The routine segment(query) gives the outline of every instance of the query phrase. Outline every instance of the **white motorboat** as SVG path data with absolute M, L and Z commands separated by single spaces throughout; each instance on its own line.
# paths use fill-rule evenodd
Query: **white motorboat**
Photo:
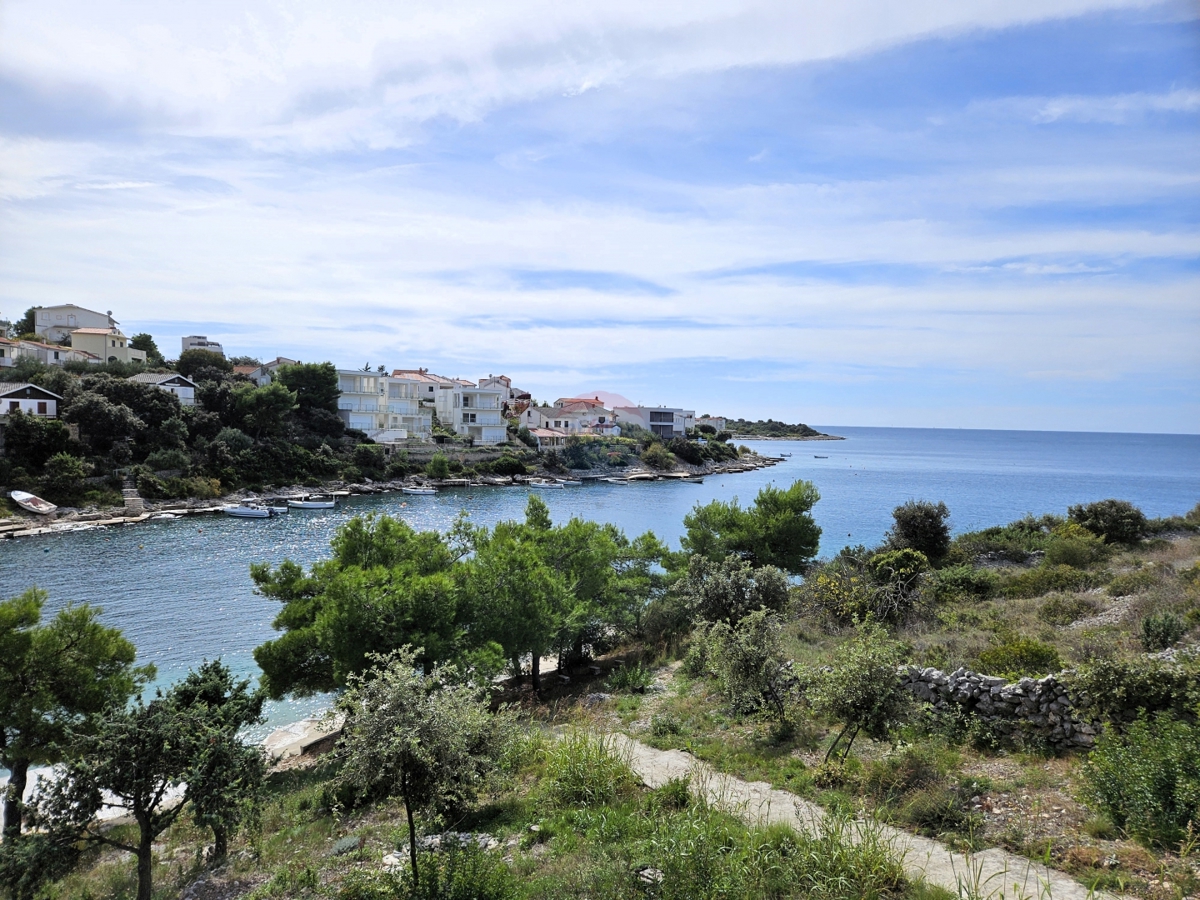
M 401 492 L 406 494 L 415 495 L 433 495 L 437 493 L 436 489 L 429 487 L 414 486 L 412 487 L 402 487 Z
M 563 487 L 575 487 L 582 486 L 583 482 L 579 480 L 564 479 L 559 481 L 559 485 Z
M 529 487 L 545 489 L 560 489 L 564 486 L 560 483 L 555 481 L 539 480 L 532 480 L 527 483 Z
M 608 483 L 623 485 L 628 485 L 631 483 L 627 478 L 613 477 L 607 477 L 602 480 Z
M 272 515 L 271 509 L 265 507 L 242 505 L 234 507 L 227 507 L 223 510 L 225 514 L 232 517 L 245 518 L 270 518 Z
M 299 499 L 292 499 L 288 501 L 288 507 L 295 509 L 335 509 L 337 501 L 335 497 L 324 495 L 310 495 Z
M 21 507 L 31 512 L 43 515 L 47 515 L 56 511 L 57 506 L 30 493 L 18 490 L 10 491 L 10 497 Z

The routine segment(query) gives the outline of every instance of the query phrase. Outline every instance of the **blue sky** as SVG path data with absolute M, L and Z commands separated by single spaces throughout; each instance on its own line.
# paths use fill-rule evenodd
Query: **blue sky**
M 170 352 L 183 334 L 206 333 L 235 353 L 430 369 L 467 378 L 504 371 L 541 399 L 605 388 L 644 402 L 824 424 L 1200 432 L 1200 23 L 1195 5 L 1064 0 L 887 4 L 700 0 L 685 4 L 540 2 L 225 2 L 197 5 L 69 0 L 12 0 L 0 9 L 0 312 L 13 317 L 30 305 L 69 302 L 114 311 L 128 332 L 150 330 Z

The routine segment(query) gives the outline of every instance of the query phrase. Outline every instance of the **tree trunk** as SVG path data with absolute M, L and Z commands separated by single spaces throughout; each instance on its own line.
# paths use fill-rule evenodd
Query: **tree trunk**
M 153 838 L 148 827 L 143 825 L 137 853 L 137 875 L 138 881 L 137 900 L 152 900 L 152 842 Z
M 213 830 L 214 836 L 214 842 L 212 856 L 212 861 L 218 861 L 223 859 L 227 856 L 228 829 L 214 826 Z
M 531 665 L 531 674 L 532 686 L 535 693 L 540 693 L 541 689 L 540 666 L 540 658 L 539 653 L 535 652 L 531 654 L 532 658 Z
M 414 892 L 415 895 L 419 888 L 419 874 L 417 862 L 417 856 L 415 826 L 411 803 L 408 798 L 407 783 L 407 776 L 404 777 L 402 791 L 404 795 L 404 799 L 409 830 L 410 858 L 412 868 Z
M 10 780 L 4 795 L 3 810 L 4 823 L 3 834 L 4 840 L 14 840 L 20 835 L 24 808 L 23 797 L 27 784 L 29 759 L 16 759 L 12 761 Z

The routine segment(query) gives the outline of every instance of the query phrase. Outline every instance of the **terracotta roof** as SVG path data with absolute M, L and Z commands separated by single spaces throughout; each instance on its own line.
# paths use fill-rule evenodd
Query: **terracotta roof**
M 233 371 L 238 374 L 250 375 L 262 367 L 261 366 L 247 365 L 235 365 Z
M 548 428 L 542 428 L 537 428 L 528 429 L 532 435 L 538 437 L 567 437 L 567 432 Z

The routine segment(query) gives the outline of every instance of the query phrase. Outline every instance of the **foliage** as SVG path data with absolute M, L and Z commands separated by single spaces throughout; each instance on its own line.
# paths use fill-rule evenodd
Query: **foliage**
M 678 458 L 692 465 L 701 465 L 705 458 L 700 445 L 683 437 L 676 437 L 671 439 L 667 445 L 667 449 Z
M 71 446 L 70 433 L 65 423 L 57 419 L 49 419 L 18 411 L 8 414 L 8 422 L 5 432 L 5 453 L 14 465 L 23 467 L 38 473 L 51 458 L 60 453 L 69 452 Z
M 726 622 L 718 622 L 707 633 L 707 668 L 715 676 L 721 692 L 734 711 L 746 713 L 763 710 L 779 723 L 786 721 L 797 683 L 790 661 L 783 651 L 781 638 L 782 622 L 774 612 L 761 608 L 732 625 Z
M 1088 711 L 1119 727 L 1136 718 L 1141 713 L 1169 713 L 1178 718 L 1191 718 L 1200 708 L 1200 657 L 1186 655 L 1175 661 L 1143 656 L 1131 658 L 1097 658 L 1080 665 L 1071 679 L 1071 695 L 1086 699 Z
M 667 470 L 674 468 L 675 457 L 663 444 L 656 442 L 649 445 L 640 455 L 642 462 L 654 469 Z
M 54 499 L 70 500 L 78 496 L 84 487 L 84 478 L 90 473 L 90 467 L 80 457 L 64 452 L 60 452 L 51 457 L 45 464 L 45 485 Z
M 893 549 L 911 549 L 922 553 L 930 562 L 937 563 L 947 554 L 950 546 L 950 530 L 947 522 L 950 512 L 944 502 L 933 503 L 928 501 L 911 500 L 893 509 L 893 526 L 886 536 L 886 544 Z
M 903 658 L 903 647 L 891 639 L 880 625 L 868 622 L 860 627 L 854 637 L 837 648 L 830 666 L 811 673 L 808 696 L 815 712 L 843 723 L 844 728 L 827 751 L 826 760 L 830 758 L 845 736 L 850 734 L 841 758 L 846 758 L 858 733 L 864 731 L 875 740 L 890 740 L 895 730 L 909 719 L 913 702 L 900 684 L 897 669 Z
M 1083 568 L 1102 559 L 1106 553 L 1103 539 L 1094 535 L 1088 530 L 1073 522 L 1068 522 L 1054 528 L 1045 549 L 1045 564 L 1050 565 L 1062 565 Z
M 562 804 L 589 806 L 611 803 L 623 794 L 627 794 L 635 788 L 637 781 L 626 758 L 617 751 L 613 737 L 592 735 L 584 731 L 572 730 L 545 748 L 547 782 L 546 791 L 555 802 Z
M 514 900 L 522 895 L 518 878 L 497 852 L 485 851 L 472 842 L 465 845 L 450 840 L 440 852 L 418 856 L 418 879 L 409 869 L 393 874 L 370 874 L 357 869 L 343 882 L 336 896 L 337 900 L 484 900 Z
M 1140 631 L 1141 644 L 1147 652 L 1153 652 L 1165 650 L 1181 640 L 1187 629 L 1182 619 L 1169 611 L 1146 616 L 1142 621 Z
M 234 390 L 234 404 L 243 429 L 257 439 L 279 435 L 283 430 L 286 417 L 298 408 L 297 396 L 278 380 L 264 385 L 238 384 Z
M 1120 574 L 1114 577 L 1107 587 L 1108 595 L 1115 597 L 1121 597 L 1141 593 L 1155 586 L 1160 580 L 1160 574 L 1153 568 L 1147 567 Z
M 1052 530 L 1063 522 L 1062 517 L 1047 515 L 1040 517 L 1029 516 L 1003 526 L 997 526 L 960 535 L 952 542 L 955 551 L 969 559 L 979 555 L 988 554 L 1015 562 L 1025 562 L 1032 552 L 1045 550 Z
M 102 711 L 110 705 L 125 703 L 135 690 L 154 676 L 154 666 L 134 667 L 135 647 L 116 629 L 99 624 L 99 609 L 85 605 L 63 607 L 47 624 L 40 621 L 47 594 L 33 588 L 18 596 L 0 603 L 0 764 L 11 771 L 10 788 L 4 796 L 5 833 L 10 837 L 21 830 L 21 798 L 30 766 L 59 762 L 71 733 L 89 731 Z
M 219 373 L 232 373 L 234 364 L 222 354 L 197 348 L 184 350 L 175 364 L 176 371 L 188 378 L 192 378 L 198 374 L 205 374 L 200 370 L 214 370 Z
M 449 468 L 449 460 L 445 455 L 439 452 L 434 454 L 425 468 L 425 472 L 428 477 L 439 480 L 442 480 L 449 477 L 450 473 Z
M 885 551 L 868 556 L 865 548 L 847 548 L 833 560 L 822 564 L 808 574 L 798 592 L 801 603 L 811 611 L 826 615 L 836 623 L 844 625 L 869 619 L 890 624 L 899 624 L 912 618 L 923 598 L 928 563 L 923 554 L 911 549 Z
M 153 337 L 148 333 L 135 334 L 129 341 L 129 347 L 146 352 L 146 363 L 150 366 L 163 366 L 165 361 Z
M 1011 575 L 1002 576 L 1000 592 L 1004 596 L 1016 599 L 1038 597 L 1054 591 L 1066 592 L 1087 590 L 1104 585 L 1106 578 L 1105 574 L 1082 571 L 1071 566 L 1047 564 Z
M 791 574 L 803 573 L 817 552 L 821 531 L 812 518 L 811 509 L 821 497 L 812 482 L 797 481 L 785 490 L 769 484 L 760 490 L 752 507 L 743 509 L 736 499 L 730 502 L 714 501 L 704 506 L 698 505 L 684 518 L 686 532 L 681 542 L 685 551 L 704 556 L 715 563 L 733 553 L 755 566 L 775 566 Z
M 1200 727 L 1161 714 L 1151 717 L 1142 715 L 1123 733 L 1105 731 L 1082 766 L 1085 797 L 1136 839 L 1151 845 L 1167 846 L 1178 843 L 1190 823 L 1200 822 Z
M 1095 614 L 1098 610 L 1098 604 L 1089 597 L 1069 594 L 1051 594 L 1042 604 L 1038 611 L 1038 619 L 1053 625 L 1064 626 L 1069 625 L 1082 618 Z
M 1024 636 L 1006 635 L 1002 639 L 979 654 L 979 665 L 982 671 L 988 674 L 1014 679 L 1026 676 L 1038 676 L 1060 671 L 1063 667 L 1058 651 L 1051 645 Z
M 1127 501 L 1112 499 L 1108 499 L 1087 504 L 1075 505 L 1068 508 L 1068 516 L 1071 522 L 1080 525 L 1093 534 L 1104 539 L 1107 543 L 1135 544 L 1144 538 L 1147 532 L 1147 519 L 1142 511 Z
M 789 585 L 786 574 L 771 565 L 756 569 L 738 556 L 730 555 L 715 563 L 700 554 L 689 557 L 687 570 L 674 589 L 690 613 L 690 618 L 713 622 L 736 623 L 752 612 L 761 609 L 782 612 L 788 602 Z
M 1000 578 L 991 570 L 977 568 L 968 564 L 953 566 L 946 566 L 932 573 L 926 585 L 927 592 L 934 602 L 944 602 L 957 599 L 988 600 L 996 593 Z
M 493 474 L 500 476 L 507 476 L 524 475 L 528 472 L 526 465 L 514 456 L 508 453 L 504 453 L 498 458 L 489 464 L 490 470 Z
M 154 840 L 191 805 L 199 822 L 220 831 L 241 820 L 247 797 L 257 793 L 256 775 L 261 778 L 262 766 L 246 766 L 246 757 L 258 753 L 257 748 L 238 748 L 237 730 L 258 718 L 258 708 L 246 692 L 248 683 L 234 684 L 226 668 L 218 662 L 205 664 L 196 678 L 189 678 L 147 704 L 139 697 L 131 706 L 113 705 L 99 718 L 93 732 L 77 737 L 74 756 L 60 768 L 36 800 L 35 823 L 46 830 L 50 846 L 63 854 L 77 851 L 80 846 L 101 845 L 136 855 L 139 900 L 151 900 Z M 105 807 L 126 810 L 137 826 L 137 843 L 129 843 L 121 833 L 105 829 L 94 817 Z M 180 789 L 182 797 L 175 803 L 169 793 L 172 788 Z
M 464 681 L 457 671 L 439 666 L 423 676 L 417 666 L 417 651 L 404 647 L 387 656 L 372 656 L 376 671 L 350 676 L 348 689 L 337 703 L 347 718 L 338 750 L 345 760 L 338 777 L 341 783 L 362 795 L 381 792 L 399 795 L 404 801 L 409 823 L 409 840 L 414 886 L 420 885 L 417 864 L 415 815 L 438 816 L 460 812 L 474 802 L 513 736 L 513 721 L 506 713 L 492 714 L 484 691 Z
M 736 420 L 727 420 L 727 427 L 732 433 L 749 436 L 779 438 L 808 438 L 823 435 L 804 423 L 788 424 L 771 419 L 766 420 L 750 421 L 740 418 Z
M 614 692 L 637 693 L 643 693 L 653 684 L 654 678 L 652 671 L 639 662 L 631 666 L 627 665 L 618 667 L 608 677 L 605 682 L 606 689 Z
M 298 409 L 304 415 L 316 410 L 324 410 L 336 415 L 340 392 L 337 371 L 331 362 L 306 363 L 282 365 L 274 374 L 274 378 L 295 395 Z

